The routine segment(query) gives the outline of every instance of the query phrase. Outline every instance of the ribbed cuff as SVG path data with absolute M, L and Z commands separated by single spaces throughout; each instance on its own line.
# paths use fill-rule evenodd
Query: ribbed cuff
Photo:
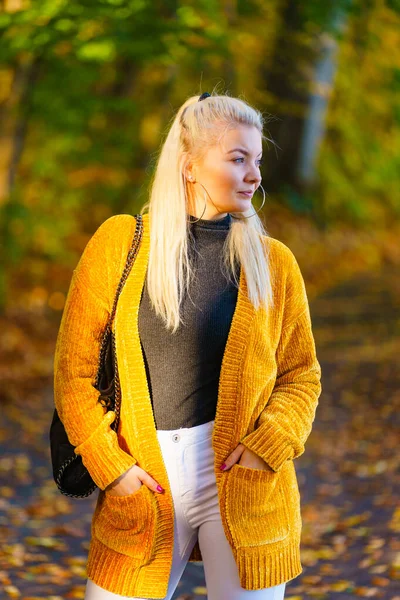
M 136 459 L 120 448 L 116 432 L 110 428 L 110 424 L 114 421 L 116 415 L 114 411 L 108 411 L 105 415 L 100 425 L 89 438 L 75 448 L 75 453 L 82 456 L 82 460 L 93 480 L 99 488 L 103 490 L 131 467 L 137 463 Z
M 259 456 L 277 473 L 286 461 L 293 459 L 295 452 L 292 444 L 284 434 L 272 424 L 268 422 L 265 422 L 260 425 L 254 431 L 243 438 L 240 442 L 242 444 Z

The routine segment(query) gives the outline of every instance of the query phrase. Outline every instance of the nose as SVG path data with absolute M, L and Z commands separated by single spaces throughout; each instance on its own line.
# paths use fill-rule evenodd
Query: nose
M 255 167 L 252 167 L 248 172 L 246 176 L 246 182 L 251 183 L 257 187 L 259 186 L 262 180 L 262 178 L 260 174 L 259 169 Z

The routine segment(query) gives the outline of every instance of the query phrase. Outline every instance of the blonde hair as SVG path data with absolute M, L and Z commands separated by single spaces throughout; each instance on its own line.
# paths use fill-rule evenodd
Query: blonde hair
M 181 106 L 174 118 L 165 140 L 160 150 L 155 170 L 150 183 L 149 200 L 142 208 L 141 213 L 149 212 L 150 232 L 150 245 L 147 278 L 148 294 L 155 312 L 165 323 L 166 327 L 174 333 L 181 323 L 180 306 L 185 293 L 189 288 L 193 275 L 188 249 L 190 192 L 187 188 L 185 169 L 189 157 L 193 164 L 200 161 L 210 147 L 218 144 L 226 131 L 240 124 L 257 127 L 263 139 L 268 139 L 263 133 L 263 115 L 243 100 L 225 95 L 212 95 L 199 103 L 199 96 L 192 96 Z M 240 287 L 235 271 L 235 259 L 242 267 L 245 275 L 249 299 L 257 309 L 262 304 L 266 308 L 273 303 L 267 245 L 262 238 L 269 235 L 257 214 L 248 218 L 240 218 L 246 213 L 232 213 L 233 219 L 223 249 L 223 263 L 228 273 Z M 252 205 L 250 214 L 256 210 Z

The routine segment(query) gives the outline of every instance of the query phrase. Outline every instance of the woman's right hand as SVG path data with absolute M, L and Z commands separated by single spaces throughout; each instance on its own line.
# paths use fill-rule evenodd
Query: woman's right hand
M 163 489 L 159 485 L 149 474 L 137 465 L 134 465 L 104 489 L 109 495 L 124 496 L 133 494 L 140 489 L 142 485 L 146 485 L 151 490 L 155 492 L 162 493 Z

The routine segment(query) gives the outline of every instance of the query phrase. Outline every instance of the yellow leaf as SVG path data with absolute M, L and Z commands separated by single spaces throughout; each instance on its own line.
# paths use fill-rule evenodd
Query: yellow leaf
M 346 580 L 341 580 L 339 581 L 331 584 L 330 587 L 331 590 L 340 592 L 343 591 L 351 591 L 354 587 L 354 583 L 350 581 Z
M 21 594 L 21 593 L 19 590 L 19 589 L 12 585 L 8 585 L 4 587 L 4 589 L 10 598 L 19 598 Z

